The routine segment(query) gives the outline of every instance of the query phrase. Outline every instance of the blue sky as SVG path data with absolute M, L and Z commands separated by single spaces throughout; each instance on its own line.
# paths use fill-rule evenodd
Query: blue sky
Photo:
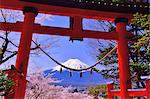
M 69 37 L 55 36 L 55 38 L 59 40 L 58 41 L 56 44 L 59 46 L 54 47 L 51 49 L 47 50 L 52 56 L 61 62 L 64 62 L 71 58 L 76 59 L 76 58 L 89 65 L 95 64 L 93 63 L 97 61 L 91 56 L 93 55 L 89 54 L 93 51 L 90 47 L 88 43 L 89 39 L 84 39 L 84 41 L 74 41 L 73 43 L 69 41 Z M 42 25 L 50 26 L 61 27 L 69 27 L 69 17 L 55 16 L 54 17 L 53 15 L 52 20 L 45 20 L 43 24 Z M 50 60 L 47 56 L 43 55 L 39 56 L 41 57 L 32 58 L 31 61 L 33 62 L 32 65 L 34 64 L 35 65 L 41 66 L 45 69 L 49 69 L 55 66 L 57 66 L 57 64 L 56 64 Z M 51 39 L 49 35 L 38 35 L 40 39 Z M 84 19 L 84 29 L 91 29 L 89 25 L 88 27 L 87 21 L 90 21 Z
M 78 59 L 87 64 L 87 65 L 91 65 L 95 63 L 96 61 L 91 54 L 91 53 L 95 53 L 96 51 L 92 49 L 89 45 L 89 40 L 91 39 L 84 39 L 84 41 L 77 41 L 73 42 L 73 43 L 69 41 L 69 37 L 54 36 L 46 35 L 40 35 L 34 34 L 34 37 L 38 37 L 38 40 L 45 44 L 46 44 L 45 40 L 50 40 L 53 38 L 57 39 L 59 41 L 55 44 L 58 46 L 47 49 L 45 50 L 48 52 L 55 58 L 59 61 L 63 63 L 64 62 L 68 60 L 73 58 Z M 57 65 L 45 55 L 43 54 L 39 55 L 41 56 L 34 56 L 30 55 L 29 68 L 29 72 L 31 69 L 31 71 L 36 67 L 40 67 L 43 69 L 50 69 Z M 69 17 L 61 16 L 52 16 L 51 15 L 50 20 L 44 20 L 41 25 L 49 26 L 60 27 L 69 27 Z M 98 24 L 97 23 L 96 21 L 87 19 L 83 19 L 83 27 L 84 29 L 95 30 L 102 30 L 101 26 L 94 26 Z M 10 36 L 11 39 L 12 37 L 14 41 L 15 40 L 16 43 L 20 43 L 19 42 L 20 33 L 12 33 Z M 15 64 L 16 58 L 15 56 L 13 59 L 9 61 L 5 64 L 3 65 L 5 66 L 13 64 Z M 21 18 L 17 18 L 16 22 L 17 21 L 23 21 L 23 20 L 22 16 Z M 16 48 L 12 50 L 17 50 Z M 94 41 L 93 38 L 92 41 Z M 95 42 L 97 42 L 96 39 Z

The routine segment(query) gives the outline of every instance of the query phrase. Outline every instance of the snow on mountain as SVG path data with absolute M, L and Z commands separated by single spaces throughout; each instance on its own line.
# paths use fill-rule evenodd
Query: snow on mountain
M 76 69 L 79 69 L 88 67 L 89 66 L 77 59 L 69 59 L 69 60 L 63 63 L 62 64 L 68 67 Z M 55 70 L 59 71 L 61 67 L 62 66 L 57 65 L 59 66 L 54 67 L 53 70 Z M 64 68 L 61 69 L 66 70 Z
M 94 71 L 92 72 L 94 73 L 90 74 L 90 71 L 84 71 L 82 75 L 83 75 L 82 79 L 80 76 L 80 72 L 72 71 L 71 72 L 72 76 L 70 78 L 70 74 L 69 70 L 67 70 L 63 68 L 61 74 L 60 71 L 61 66 L 56 66 L 56 67 L 50 70 L 47 70 L 43 72 L 47 75 L 50 74 L 52 74 L 52 78 L 54 78 L 61 81 L 61 82 L 56 84 L 64 86 L 70 86 L 81 87 L 94 86 L 102 84 L 104 84 L 108 81 L 102 77 L 102 75 Z M 62 64 L 68 67 L 77 69 L 82 68 L 88 67 L 89 66 L 77 59 L 69 59 L 69 60 L 63 63 Z

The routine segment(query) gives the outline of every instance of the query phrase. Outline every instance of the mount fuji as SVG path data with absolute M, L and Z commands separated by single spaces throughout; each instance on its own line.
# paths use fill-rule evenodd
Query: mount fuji
M 102 84 L 107 84 L 105 83 L 109 80 L 104 79 L 101 74 L 97 73 L 98 72 L 93 71 L 91 75 L 90 73 L 90 69 L 89 71 L 82 71 L 82 77 L 80 77 L 80 72 L 72 71 L 71 70 L 71 75 L 72 75 L 70 78 L 70 74 L 69 70 L 65 70 L 67 69 L 61 67 L 62 66 L 57 66 L 52 69 L 44 71 L 44 74 L 47 75 L 51 74 L 52 75 L 51 77 L 55 79 L 60 80 L 59 84 L 58 82 L 57 85 L 66 86 L 81 87 L 85 87 L 94 86 Z M 68 67 L 78 69 L 84 68 L 89 66 L 77 59 L 69 59 L 69 60 L 63 63 L 62 64 Z M 60 69 L 62 68 L 62 72 L 60 72 Z

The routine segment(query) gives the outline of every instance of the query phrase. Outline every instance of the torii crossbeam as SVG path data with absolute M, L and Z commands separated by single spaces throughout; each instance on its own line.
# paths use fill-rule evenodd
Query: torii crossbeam
M 21 72 L 25 76 L 17 76 L 18 82 L 18 86 L 14 87 L 15 91 L 13 95 L 12 96 L 8 96 L 5 98 L 24 99 L 26 86 L 26 76 L 27 72 L 28 64 L 30 49 L 32 38 L 33 33 L 64 36 L 70 36 L 70 37 L 75 39 L 88 38 L 100 39 L 111 40 L 116 40 L 118 43 L 118 51 L 119 65 L 120 87 L 121 88 L 120 95 L 122 99 L 128 99 L 129 97 L 129 93 L 128 95 L 127 89 L 131 87 L 130 84 L 130 76 L 129 61 L 128 44 L 129 38 L 133 38 L 133 35 L 127 32 L 126 29 L 126 25 L 128 21 L 132 18 L 132 14 L 137 12 L 144 13 L 148 13 L 149 8 L 149 4 L 145 2 L 141 3 L 134 2 L 120 3 L 116 3 L 112 2 L 109 0 L 102 0 L 104 1 L 98 0 L 45 0 L 0 0 L 0 8 L 18 10 L 22 10 L 25 16 L 24 21 L 23 23 L 19 22 L 15 23 L 0 22 L 0 30 L 9 31 L 22 32 L 19 46 L 17 58 L 16 63 L 16 69 Z M 43 13 L 55 15 L 68 16 L 70 17 L 70 28 L 62 28 L 43 26 L 34 23 L 35 18 L 38 13 Z M 82 20 L 83 18 L 87 18 L 100 20 L 104 20 L 115 21 L 116 25 L 116 31 L 110 32 L 103 32 L 97 31 L 83 30 L 82 25 Z

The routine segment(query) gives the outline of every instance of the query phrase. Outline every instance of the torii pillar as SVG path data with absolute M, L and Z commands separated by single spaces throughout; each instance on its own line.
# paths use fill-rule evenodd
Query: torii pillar
M 33 30 L 33 26 L 35 19 L 36 15 L 37 17 L 38 11 L 36 8 L 32 7 L 24 7 L 23 11 L 24 15 L 24 20 L 23 27 L 21 35 L 19 47 L 16 61 L 16 68 L 21 74 L 21 76 L 17 76 L 17 80 L 16 87 L 14 89 L 14 96 L 11 98 L 7 97 L 5 98 L 12 99 L 24 99 L 26 87 L 26 78 L 28 65 L 30 50 L 32 39 Z
M 130 76 L 129 58 L 129 54 L 128 41 L 126 27 L 127 22 L 128 24 L 128 19 L 126 18 L 118 18 L 115 20 L 116 26 L 116 31 L 118 34 L 118 57 L 119 69 L 120 85 L 120 93 L 121 99 L 129 99 L 129 95 L 127 91 L 129 87 L 130 88 L 131 87 Z

